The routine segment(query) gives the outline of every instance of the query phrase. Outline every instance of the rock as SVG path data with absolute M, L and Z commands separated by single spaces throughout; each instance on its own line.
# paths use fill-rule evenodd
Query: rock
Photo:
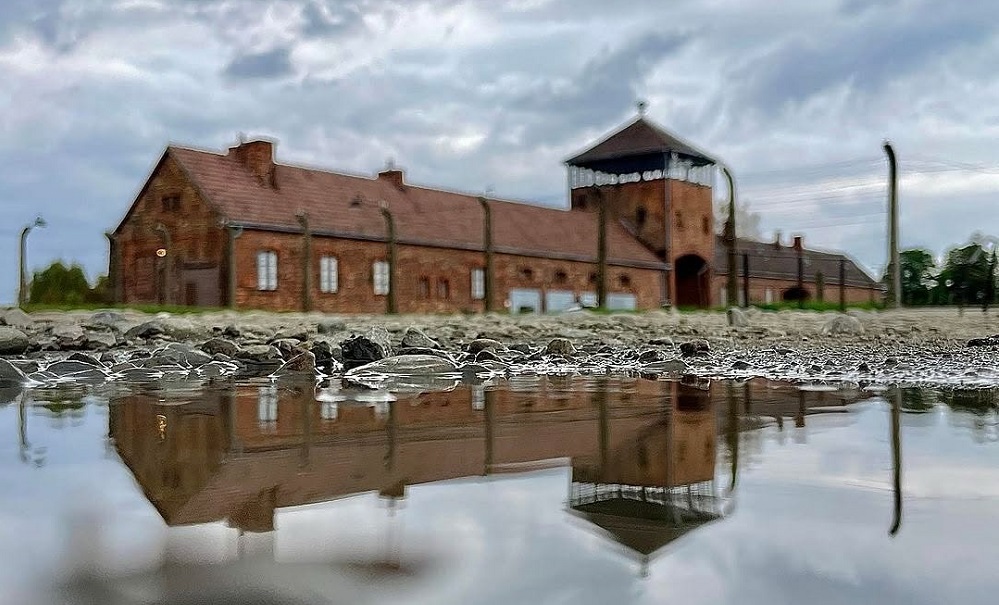
M 86 332 L 85 347 L 90 350 L 105 350 L 117 346 L 117 337 L 113 332 L 101 330 L 92 330 Z
M 421 375 L 449 374 L 457 372 L 457 366 L 452 362 L 433 355 L 400 355 L 385 358 L 350 370 L 344 376 L 356 376 L 366 374 L 393 375 L 402 375 L 406 376 Z
M 319 340 L 309 343 L 309 350 L 313 353 L 318 367 L 329 368 L 337 361 L 334 355 L 334 345 L 327 341 L 323 340 Z M 336 347 L 338 353 L 340 347 Z
M 55 338 L 57 347 L 61 350 L 76 350 L 85 348 L 86 342 L 86 334 L 81 326 L 74 324 L 61 324 L 55 326 L 52 330 L 51 335 Z
M 211 355 L 190 345 L 182 343 L 171 343 L 153 352 L 153 356 L 176 364 L 197 367 L 209 363 L 212 359 Z
M 293 351 L 279 371 L 283 373 L 289 372 L 294 373 L 302 373 L 315 374 L 317 366 L 316 361 L 316 356 L 310 351 L 303 347 L 299 347 Z
M 473 355 L 477 354 L 478 352 L 486 349 L 501 350 L 505 348 L 503 344 L 496 340 L 487 338 L 477 338 L 469 343 L 466 348 L 467 352 Z
M 23 332 L 16 328 L 7 326 L 0 326 L 0 355 L 20 354 L 27 350 L 30 344 L 28 337 Z
M 530 345 L 526 343 L 517 343 L 510 345 L 509 349 L 513 350 L 526 355 L 530 355 L 534 353 L 534 351 Z
M 822 335 L 859 335 L 864 333 L 864 328 L 860 321 L 855 317 L 848 315 L 839 314 L 826 321 L 822 328 Z
M 441 348 L 440 344 L 426 334 L 421 329 L 414 327 L 408 327 L 404 334 L 401 343 L 403 347 L 421 349 L 437 349 Z
M 301 342 L 305 342 L 310 338 L 307 330 L 303 328 L 285 328 L 277 331 L 271 340 L 295 340 Z
M 403 348 L 399 348 L 395 353 L 397 355 L 432 355 L 448 359 L 452 359 L 448 352 L 442 349 L 407 347 Z
M 66 360 L 74 361 L 78 361 L 83 363 L 87 363 L 96 367 L 105 367 L 103 363 L 94 357 L 85 353 L 80 352 L 76 352 L 69 356 Z
M 710 349 L 709 343 L 705 340 L 701 339 L 696 339 L 691 341 L 685 342 L 680 345 L 681 354 L 685 357 L 706 355 L 709 353 Z
M 131 328 L 125 334 L 126 338 L 133 339 L 139 338 L 143 339 L 147 339 L 164 334 L 164 329 L 162 324 L 157 320 L 145 322 Z
M 234 325 L 227 325 L 222 331 L 222 335 L 227 338 L 238 338 L 242 336 L 242 330 Z
M 101 310 L 96 312 L 89 318 L 83 322 L 83 326 L 89 328 L 109 328 L 118 331 L 123 324 L 127 322 L 125 316 L 120 312 L 108 310 Z
M 215 337 L 201 344 L 200 349 L 206 353 L 213 356 L 219 353 L 223 354 L 229 357 L 234 357 L 239 348 L 235 343 L 224 338 Z
M 34 326 L 35 322 L 26 312 L 19 308 L 11 308 L 0 312 L 0 326 L 8 326 L 18 328 L 30 328 Z
M 92 381 L 96 380 L 101 381 L 108 378 L 103 369 L 97 367 L 93 364 L 75 360 L 62 360 L 52 363 L 44 369 L 45 373 L 59 378 L 83 381 Z
M 999 346 L 999 334 L 998 334 L 987 337 L 970 339 L 967 343 L 967 347 L 984 347 Z
M 472 357 L 475 361 L 480 363 L 486 361 L 502 361 L 502 359 L 495 349 L 488 348 L 490 349 L 482 349 Z
M 354 336 L 342 341 L 340 345 L 345 366 L 350 367 L 355 367 L 386 358 L 390 355 L 391 350 L 387 342 L 387 332 L 384 341 L 378 338 L 378 334 L 374 334 L 375 338 L 368 335 L 364 336 L 360 335 Z
M 749 322 L 745 313 L 740 309 L 736 307 L 732 307 L 727 310 L 728 325 L 734 327 L 741 328 L 749 326 Z
M 281 352 L 282 358 L 287 360 L 296 351 L 301 348 L 302 343 L 296 339 L 276 339 L 267 343 L 275 347 Z
M 233 357 L 236 359 L 254 362 L 266 362 L 281 361 L 282 359 L 280 351 L 275 346 L 263 344 L 265 345 L 253 345 L 245 347 L 237 351 Z
M 639 363 L 646 364 L 657 361 L 664 361 L 666 357 L 665 353 L 659 350 L 651 349 L 640 353 L 637 360 Z M 602 347 L 598 352 L 608 353 L 607 352 L 613 353 L 613 348 L 605 352 Z
M 660 374 L 679 374 L 688 371 L 688 365 L 681 359 L 675 358 L 673 359 L 653 362 L 645 365 L 640 368 L 641 373 Z
M 737 360 L 731 365 L 732 369 L 739 370 L 746 370 L 750 368 L 751 364 L 743 360 Z
M 550 340 L 545 349 L 545 354 L 550 355 L 566 357 L 570 357 L 576 355 L 576 350 L 572 342 L 566 338 L 559 337 Z
M 336 319 L 329 319 L 318 322 L 317 327 L 318 334 L 333 334 L 339 332 L 345 331 L 347 327 L 346 323 L 342 320 Z
M 4 359 L 0 359 L 0 385 L 5 384 L 21 384 L 26 380 L 26 376 L 24 372 L 16 366 Z
M 872 372 L 871 368 L 866 362 L 862 362 L 858 367 L 857 370 L 858 372 L 868 374 Z

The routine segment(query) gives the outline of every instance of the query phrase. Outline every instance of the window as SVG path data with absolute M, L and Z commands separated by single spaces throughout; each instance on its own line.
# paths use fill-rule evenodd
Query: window
M 679 231 L 680 230 L 684 229 L 683 217 L 681 212 L 677 211 L 675 214 L 676 220 L 676 227 Z
M 471 270 L 471 295 L 473 300 L 480 300 L 485 298 L 485 270 L 480 268 L 475 268 Z
M 262 430 L 272 431 L 276 428 L 278 416 L 278 393 L 275 386 L 258 387 L 258 424 Z
M 485 385 L 471 385 L 472 406 L 473 410 L 480 411 L 485 409 Z
M 769 287 L 765 289 L 765 303 L 770 304 L 774 302 L 774 290 Z
M 419 288 L 421 297 L 426 298 L 430 298 L 431 295 L 430 280 L 428 277 L 421 277 L 419 280 Z
M 438 298 L 446 300 L 450 298 L 449 281 L 446 279 L 440 278 L 442 279 L 438 279 L 437 286 L 437 294 Z
M 180 210 L 181 206 L 180 195 L 170 195 L 168 196 L 163 196 L 161 200 L 162 204 L 162 210 L 165 212 L 175 212 Z
M 621 274 L 618 278 L 619 285 L 623 288 L 631 288 L 631 279 L 629 275 L 625 274 Z
M 710 221 L 709 217 L 705 215 L 706 216 L 702 216 L 702 230 L 704 234 L 710 234 Z
M 333 402 L 326 401 L 322 402 L 321 401 L 320 412 L 321 419 L 325 421 L 336 421 L 338 417 L 338 402 Z
M 565 284 L 568 280 L 568 276 L 566 272 L 562 270 L 557 270 L 554 274 L 554 280 L 556 284 Z
M 374 294 L 379 295 L 387 295 L 390 288 L 389 263 L 385 261 L 375 261 L 373 264 L 373 284 Z
M 596 284 L 598 281 L 598 274 L 594 272 L 590 272 L 588 279 L 589 284 Z
M 521 279 L 529 281 L 533 279 L 533 270 L 528 267 L 523 267 L 519 269 L 519 274 Z
M 260 251 L 257 255 L 257 266 L 258 290 L 265 291 L 273 291 L 277 289 L 277 254 L 273 251 Z
M 330 256 L 324 256 L 320 258 L 320 290 L 324 293 L 336 293 L 338 290 L 338 258 Z

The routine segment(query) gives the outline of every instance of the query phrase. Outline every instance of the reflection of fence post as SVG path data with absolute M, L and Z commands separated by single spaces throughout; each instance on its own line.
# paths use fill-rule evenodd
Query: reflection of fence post
M 815 277 L 816 289 L 816 296 L 817 302 L 822 303 L 824 300 L 824 275 L 821 271 L 817 272 Z
M 594 184 L 593 189 L 597 201 L 598 209 L 598 280 L 597 287 L 598 307 L 604 310 L 607 306 L 606 270 L 607 268 L 607 212 L 603 192 Z
M 478 198 L 483 210 L 483 241 L 485 256 L 485 262 L 483 286 L 484 302 L 484 312 L 490 312 L 493 308 L 493 255 L 492 232 L 492 221 L 491 208 L 487 200 L 483 195 Z
M 743 307 L 749 307 L 750 303 L 749 288 L 749 256 L 747 252 L 742 255 L 742 265 L 743 279 L 742 283 L 743 295 Z
M 897 388 L 891 404 L 891 433 L 893 468 L 894 514 L 893 523 L 889 531 L 890 535 L 894 536 L 900 528 L 902 511 L 901 474 L 902 474 L 901 463 L 900 411 L 902 400 L 902 389 Z
M 846 263 L 845 259 L 841 258 L 839 262 L 839 306 L 841 312 L 845 312 L 846 306 L 846 292 L 845 285 Z
M 303 213 L 296 215 L 296 217 L 303 230 L 302 255 L 302 299 L 301 303 L 303 312 L 310 312 L 311 306 L 311 230 L 307 213 Z
M 388 247 L 388 274 L 387 310 L 388 315 L 397 313 L 396 296 L 396 237 L 394 219 L 385 201 L 380 202 L 380 209 L 386 224 Z

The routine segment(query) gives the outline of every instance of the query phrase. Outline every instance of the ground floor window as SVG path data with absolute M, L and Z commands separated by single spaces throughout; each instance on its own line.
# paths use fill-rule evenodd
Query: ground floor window
M 428 277 L 421 277 L 419 280 L 419 290 L 421 298 L 430 298 L 431 295 L 430 280 Z
M 438 279 L 437 286 L 437 294 L 438 298 L 446 300 L 450 298 L 450 294 L 449 281 L 446 279 L 440 278 L 442 279 Z
M 390 286 L 389 263 L 385 261 L 375 261 L 373 264 L 373 284 L 374 294 L 379 295 L 388 295 Z
M 258 424 L 261 430 L 268 431 L 272 431 L 276 428 L 278 416 L 278 393 L 276 388 L 272 386 L 258 387 Z
M 774 290 L 769 287 L 765 289 L 764 297 L 764 301 L 766 304 L 770 304 L 774 302 Z
M 324 256 L 320 258 L 320 290 L 324 293 L 336 293 L 338 290 L 338 258 L 331 256 Z
M 257 258 L 257 266 L 258 290 L 265 291 L 272 291 L 277 289 L 277 253 L 274 251 L 258 251 Z
M 478 268 L 471 269 L 471 295 L 473 300 L 480 300 L 485 298 L 485 273 L 484 269 Z
M 338 402 L 331 402 L 325 401 L 321 403 L 320 411 L 321 419 L 325 421 L 335 421 L 338 417 Z

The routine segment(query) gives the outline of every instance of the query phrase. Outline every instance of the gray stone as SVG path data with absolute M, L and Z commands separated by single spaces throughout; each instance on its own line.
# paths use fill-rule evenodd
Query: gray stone
M 364 374 L 395 375 L 411 376 L 416 375 L 425 375 L 448 374 L 457 372 L 457 366 L 452 362 L 437 356 L 427 355 L 402 355 L 384 358 L 352 369 L 347 372 L 345 376 L 356 376 Z
M 86 342 L 86 334 L 81 326 L 74 324 L 61 324 L 53 327 L 51 334 L 55 338 L 57 347 L 61 350 L 76 350 L 85 348 Z
M 272 339 L 273 340 L 295 340 L 301 342 L 307 341 L 310 338 L 307 330 L 303 328 L 282 328 L 276 332 Z
M 26 375 L 21 369 L 4 359 L 0 359 L 0 384 L 22 384 L 26 379 Z
M 107 376 L 103 370 L 89 363 L 75 360 L 63 360 L 52 363 L 44 369 L 45 373 L 60 378 L 68 378 L 76 380 L 85 381 L 104 380 Z
M 30 344 L 28 337 L 23 332 L 16 328 L 5 326 L 0 326 L 0 355 L 20 354 L 27 350 Z
M 85 346 L 88 350 L 105 350 L 117 346 L 117 338 L 114 332 L 98 330 L 86 331 Z
M 286 362 L 281 367 L 279 371 L 282 373 L 302 373 L 315 374 L 317 366 L 316 357 L 311 351 L 303 347 L 299 347 L 286 356 Z
M 559 337 L 550 340 L 545 349 L 545 354 L 566 357 L 570 357 L 576 355 L 576 350 L 572 342 L 566 338 Z
M 161 322 L 157 321 L 147 321 L 131 328 L 126 333 L 126 337 L 130 339 L 134 339 L 138 338 L 147 339 L 164 334 L 164 328 Z
M 345 331 L 347 328 L 345 321 L 337 319 L 329 319 L 318 322 L 317 327 L 318 334 L 333 334 L 339 332 Z
M 686 357 L 706 355 L 710 352 L 710 345 L 706 340 L 700 339 L 696 339 L 691 341 L 685 342 L 680 345 L 681 354 Z
M 104 367 L 104 364 L 96 358 L 92 356 L 85 353 L 79 352 L 75 352 L 67 358 L 67 360 L 74 361 L 78 361 L 92 365 L 95 367 Z
M 641 367 L 641 372 L 655 374 L 679 374 L 688 371 L 688 365 L 681 359 L 675 358 L 673 359 L 651 362 Z
M 181 343 L 170 343 L 164 347 L 153 352 L 153 357 L 183 366 L 198 367 L 212 361 L 211 355 L 190 345 Z
M 233 358 L 254 362 L 269 362 L 282 360 L 280 351 L 275 346 L 263 344 L 264 345 L 253 345 L 245 347 L 236 352 Z
M 35 320 L 29 315 L 21 309 L 16 307 L 0 311 L 0 325 L 4 325 L 19 328 L 32 328 L 35 324 Z
M 503 344 L 496 340 L 488 338 L 477 338 L 469 343 L 466 348 L 467 352 L 473 355 L 477 354 L 478 352 L 486 349 L 501 350 L 506 348 Z
M 999 334 L 987 337 L 970 339 L 967 343 L 967 347 L 990 347 L 995 346 L 999 347 Z
M 344 365 L 349 368 L 356 367 L 388 357 L 392 351 L 388 344 L 387 332 L 383 335 L 377 331 L 372 331 L 365 335 L 352 336 L 340 343 Z
M 663 361 L 667 358 L 663 351 L 654 349 L 649 350 L 646 350 L 640 353 L 638 357 L 638 362 L 644 364 L 651 363 L 657 361 Z M 608 351 L 601 349 L 599 352 L 613 352 L 613 348 Z
M 408 327 L 404 334 L 401 343 L 403 347 L 421 349 L 419 348 L 430 349 L 437 349 L 441 348 L 440 344 L 435 340 L 431 338 L 424 332 L 420 329 L 415 327 Z
M 731 365 L 732 369 L 739 370 L 746 370 L 750 368 L 752 364 L 750 364 L 744 360 L 737 360 Z
M 728 325 L 733 327 L 740 328 L 749 327 L 749 320 L 745 313 L 740 309 L 736 307 L 732 307 L 727 310 Z
M 125 316 L 120 312 L 109 310 L 101 310 L 96 312 L 89 318 L 83 322 L 83 327 L 94 328 L 108 328 L 119 331 L 123 324 L 127 323 Z
M 215 337 L 205 342 L 200 346 L 201 350 L 210 355 L 215 355 L 219 353 L 223 354 L 229 357 L 234 357 L 239 348 L 235 343 L 224 338 Z
M 822 328 L 822 335 L 860 335 L 864 333 L 864 328 L 860 321 L 855 317 L 848 315 L 839 314 L 826 321 Z

